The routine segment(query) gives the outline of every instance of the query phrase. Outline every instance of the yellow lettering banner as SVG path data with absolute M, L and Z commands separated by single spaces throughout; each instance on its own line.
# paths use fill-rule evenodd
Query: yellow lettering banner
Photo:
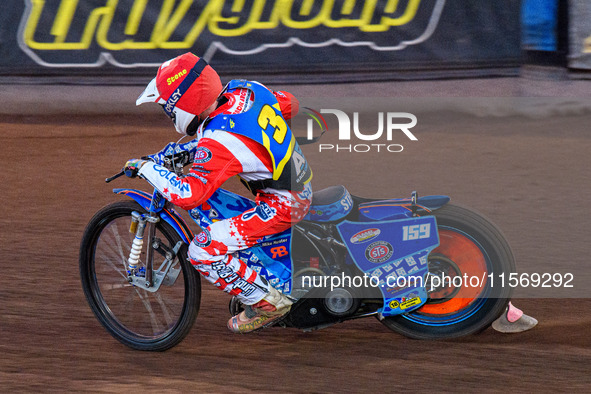
M 140 0 L 107 0 L 103 2 L 81 2 L 77 0 L 27 0 L 29 7 L 24 21 L 23 42 L 29 49 L 40 51 L 60 51 L 87 50 L 94 46 L 109 51 L 156 49 L 189 49 L 201 44 L 206 33 L 208 40 L 227 37 L 242 37 L 254 32 L 272 35 L 279 29 L 292 35 L 288 38 L 299 37 L 298 31 L 321 31 L 324 37 L 329 31 L 332 37 L 339 36 L 339 29 L 354 29 L 360 32 L 388 32 L 392 29 L 412 23 L 421 7 L 426 8 L 429 13 L 436 11 L 435 4 L 441 9 L 446 1 L 412 0 L 366 0 L 301 0 L 211 0 L 206 3 L 189 0 L 164 0 L 160 1 Z M 89 8 L 90 3 L 97 4 Z

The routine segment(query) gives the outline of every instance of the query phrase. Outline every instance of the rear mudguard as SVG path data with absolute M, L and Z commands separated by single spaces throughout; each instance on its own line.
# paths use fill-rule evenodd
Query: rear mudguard
M 193 233 L 187 224 L 177 212 L 170 208 L 165 208 L 158 213 L 162 219 L 173 227 L 185 243 L 189 244 L 194 237 Z M 145 209 L 149 211 L 152 199 L 152 195 L 146 192 L 133 189 L 114 189 L 113 193 L 125 195 L 131 198 L 140 204 Z
M 400 219 L 413 217 L 412 206 L 412 200 L 408 199 L 395 199 L 376 201 L 362 202 L 359 206 L 360 221 L 379 221 Z M 422 216 L 442 207 L 451 200 L 448 196 L 437 195 L 431 196 L 419 197 L 416 206 L 417 213 Z

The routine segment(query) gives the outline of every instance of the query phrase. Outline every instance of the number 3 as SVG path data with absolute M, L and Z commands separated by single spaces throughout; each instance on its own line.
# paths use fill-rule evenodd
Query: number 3
M 273 138 L 277 143 L 282 144 L 286 136 L 288 128 L 284 120 L 280 115 L 276 114 L 275 110 L 269 105 L 265 104 L 262 108 L 259 114 L 258 118 L 258 122 L 259 126 L 266 130 L 269 125 L 275 129 L 275 132 L 273 134 Z

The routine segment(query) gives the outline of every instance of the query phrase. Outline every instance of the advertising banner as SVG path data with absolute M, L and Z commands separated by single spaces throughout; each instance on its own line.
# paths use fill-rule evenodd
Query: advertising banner
M 570 10 L 569 17 L 569 66 L 570 68 L 591 70 L 591 3 L 585 0 L 571 0 L 569 3 Z
M 558 6 L 558 0 L 524 0 L 522 6 L 522 23 L 523 27 L 522 32 L 523 40 L 522 45 L 525 50 L 557 51 L 557 28 Z
M 492 3 L 475 0 L 262 0 L 204 1 L 180 0 L 5 0 L 0 18 L 0 73 L 4 75 L 151 75 L 155 67 L 168 59 L 189 51 L 204 57 L 221 73 L 247 73 L 300 74 L 305 78 L 317 73 L 382 73 L 408 71 L 506 67 L 518 65 L 520 53 L 519 0 L 502 0 Z

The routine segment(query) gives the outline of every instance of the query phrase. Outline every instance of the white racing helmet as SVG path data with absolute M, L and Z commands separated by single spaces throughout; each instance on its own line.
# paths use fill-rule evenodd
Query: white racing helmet
M 194 135 L 200 123 L 198 116 L 213 104 L 222 90 L 222 85 L 219 77 L 215 70 L 202 59 L 191 53 L 186 53 L 161 64 L 156 76 L 147 86 L 144 91 L 137 99 L 136 106 L 148 102 L 154 102 L 161 104 L 166 114 L 173 120 L 177 132 L 184 135 Z

